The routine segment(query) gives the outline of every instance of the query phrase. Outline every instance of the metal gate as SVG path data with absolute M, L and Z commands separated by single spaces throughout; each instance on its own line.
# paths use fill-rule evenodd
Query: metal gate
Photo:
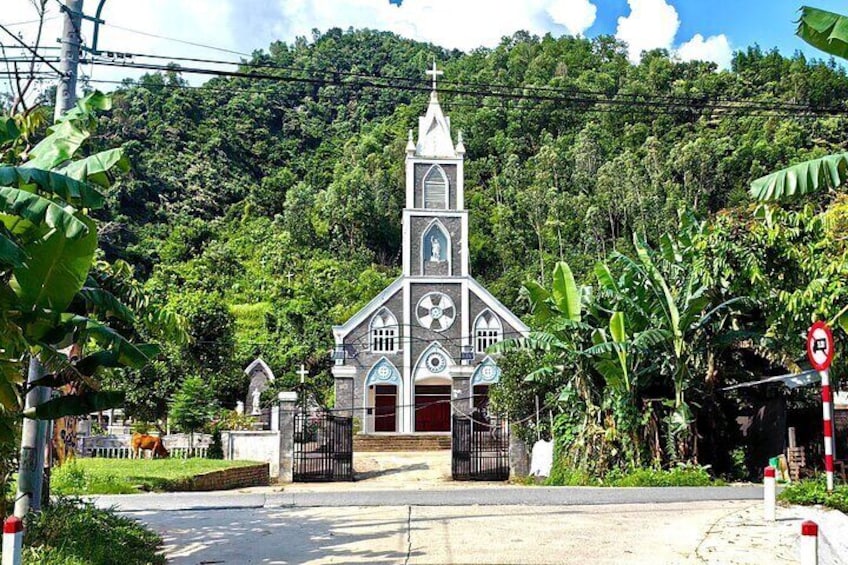
M 509 429 L 507 420 L 478 411 L 470 417 L 457 415 L 453 415 L 452 438 L 452 476 L 454 480 L 480 480 L 503 481 L 509 479 Z
M 303 410 L 295 414 L 293 477 L 294 482 L 311 482 L 352 481 L 354 477 L 352 457 L 353 447 L 353 418 L 334 415 L 328 412 L 312 412 Z

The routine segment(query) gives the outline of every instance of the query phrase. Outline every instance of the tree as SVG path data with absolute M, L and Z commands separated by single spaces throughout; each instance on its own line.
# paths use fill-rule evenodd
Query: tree
M 176 428 L 190 434 L 190 446 L 194 448 L 194 433 L 203 429 L 212 419 L 219 410 L 219 406 L 215 397 L 214 390 L 202 379 L 196 376 L 192 376 L 185 379 L 171 402 L 169 417 Z

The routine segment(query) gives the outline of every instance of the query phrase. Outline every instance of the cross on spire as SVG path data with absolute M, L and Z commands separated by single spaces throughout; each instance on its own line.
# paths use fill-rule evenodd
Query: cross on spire
M 437 78 L 445 73 L 444 71 L 438 70 L 434 59 L 433 65 L 431 70 L 426 70 L 425 72 L 428 76 L 432 76 L 432 82 L 433 80 L 432 87 L 434 92 L 437 88 Z

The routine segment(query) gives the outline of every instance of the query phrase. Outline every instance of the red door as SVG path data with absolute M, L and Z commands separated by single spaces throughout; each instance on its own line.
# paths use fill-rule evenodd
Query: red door
M 416 408 L 415 427 L 415 432 L 445 432 L 451 430 L 451 389 L 450 385 L 445 386 L 419 385 L 415 388 L 415 404 Z
M 396 432 L 396 411 L 397 387 L 394 385 L 378 385 L 375 391 L 375 426 L 374 428 L 376 432 Z

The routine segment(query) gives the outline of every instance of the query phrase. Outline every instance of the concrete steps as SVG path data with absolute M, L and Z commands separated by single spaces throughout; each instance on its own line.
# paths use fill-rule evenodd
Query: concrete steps
M 440 434 L 376 434 L 372 435 L 358 434 L 354 436 L 353 448 L 355 452 L 403 452 L 449 450 L 451 446 L 451 436 Z

